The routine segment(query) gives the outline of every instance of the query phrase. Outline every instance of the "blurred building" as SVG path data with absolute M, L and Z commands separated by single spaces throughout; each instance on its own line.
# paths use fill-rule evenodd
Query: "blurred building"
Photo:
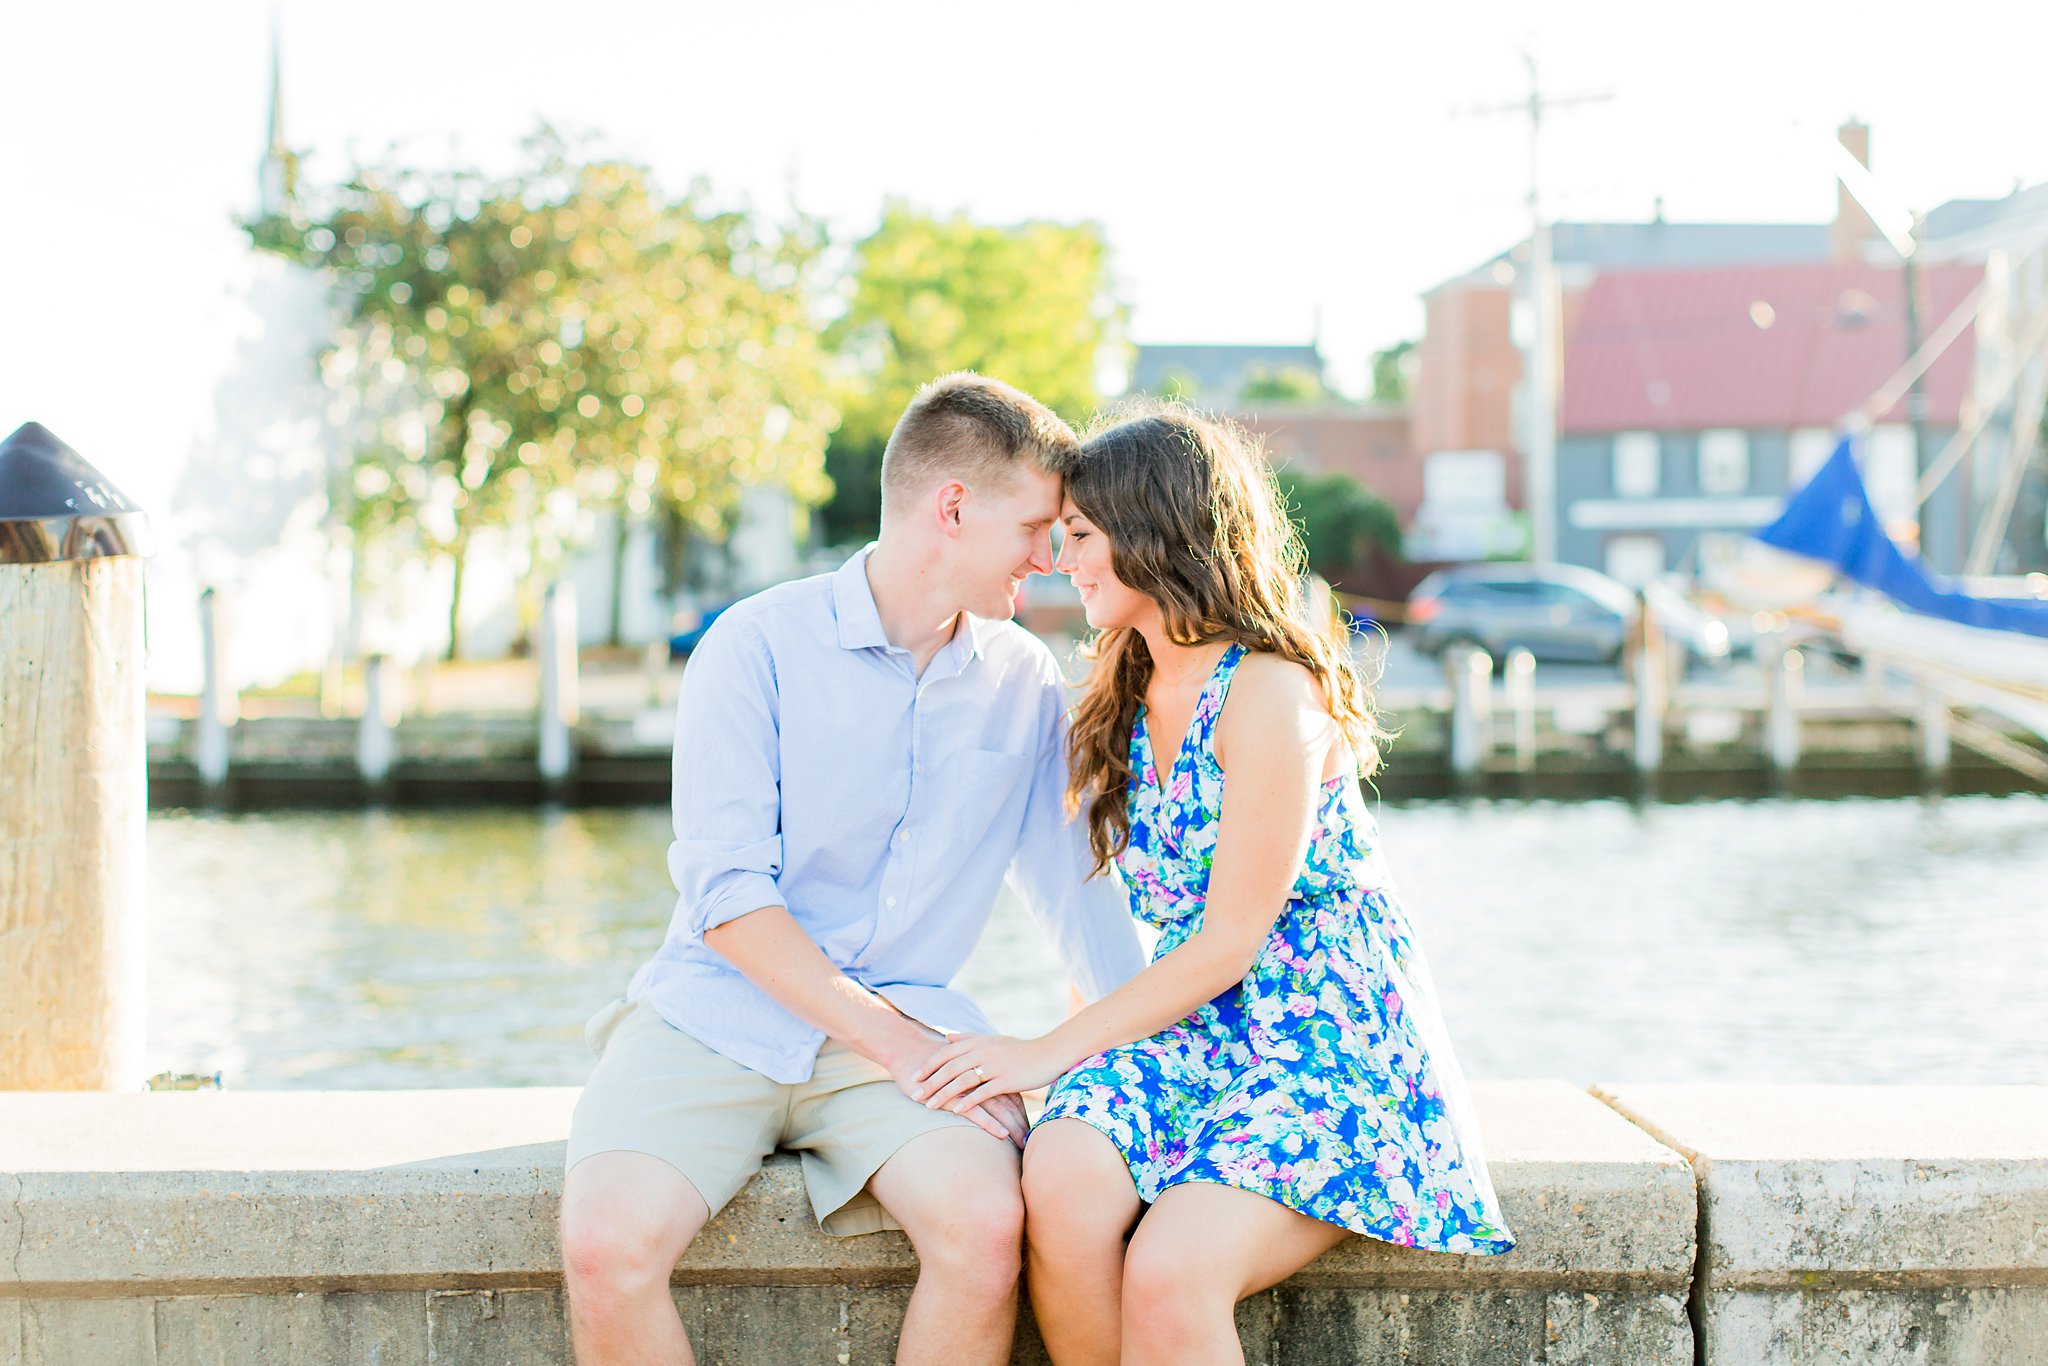
M 1247 384 L 1264 377 L 1295 375 L 1309 377 L 1319 389 L 1325 385 L 1325 363 L 1316 342 L 1305 345 L 1138 345 L 1128 388 L 1130 393 L 1182 397 L 1199 407 L 1224 411 L 1238 410 Z
M 1512 548 L 1520 533 L 1503 531 L 1512 509 L 1521 508 L 1526 330 L 1524 295 L 1529 246 L 1524 241 L 1425 293 L 1425 332 L 1417 349 L 1417 373 L 1409 391 L 1413 445 L 1421 460 L 1428 494 L 1417 514 L 1413 553 L 1420 557 L 1460 560 Z M 1552 249 L 1561 302 L 1561 332 L 1570 339 L 1589 287 L 1605 272 L 1729 265 L 1816 263 L 1830 258 L 1829 225 L 1675 223 L 1660 214 L 1644 223 L 1557 223 L 1552 226 Z
M 235 348 L 216 375 L 209 411 L 177 466 L 170 499 L 155 520 L 165 533 L 162 551 L 150 566 L 151 687 L 165 691 L 195 691 L 201 678 L 196 600 L 202 587 L 217 588 L 230 623 L 228 670 L 234 687 L 268 684 L 339 658 L 382 652 L 405 662 L 438 657 L 446 647 L 453 574 L 448 559 L 353 546 L 329 504 L 351 467 L 350 454 L 388 414 L 362 408 L 355 393 L 326 386 L 319 363 L 343 317 L 343 303 L 316 272 L 251 249 L 226 283 L 222 304 L 238 329 Z M 572 553 L 557 572 L 577 590 L 579 639 L 588 646 L 607 639 L 616 576 L 622 640 L 635 644 L 666 640 L 676 620 L 692 618 L 690 598 L 710 605 L 805 571 L 798 543 L 806 520 L 785 489 L 746 489 L 727 543 L 694 545 L 693 592 L 674 602 L 663 589 L 663 535 L 649 519 L 637 520 L 621 543 L 612 512 L 577 511 Z M 512 649 L 522 630 L 520 591 L 537 571 L 523 538 L 490 527 L 475 534 L 466 566 L 462 610 L 465 655 L 498 658 Z M 287 141 L 278 42 L 273 32 L 265 132 L 251 207 L 258 218 L 286 211 L 295 191 L 296 159 Z
M 1558 557 L 1639 585 L 1671 569 L 1685 569 L 1719 537 L 1739 537 L 1775 518 L 1787 492 L 1801 484 L 1835 447 L 1838 423 L 1892 377 L 1906 354 L 1902 272 L 1895 266 L 1821 264 L 1604 272 L 1581 294 L 1566 345 L 1558 447 Z M 1865 474 L 1877 510 L 1895 524 L 1916 520 L 1916 448 L 1903 400 L 1879 417 L 1866 445 Z M 1925 443 L 1936 451 L 1954 434 L 1972 381 L 1975 342 L 1968 331 L 1939 357 L 1925 378 Z M 1951 479 L 1919 516 L 1931 559 L 1954 560 L 1963 531 L 1961 487 Z M 1968 297 L 1984 273 L 1978 265 L 1923 266 L 1920 283 L 1930 319 L 1945 318 Z
M 1200 408 L 1224 413 L 1260 437 L 1271 462 L 1317 475 L 1340 473 L 1353 477 L 1394 506 L 1406 525 L 1422 502 L 1421 470 L 1413 459 L 1407 406 L 1351 402 L 1327 391 L 1319 345 L 1151 345 L 1138 347 L 1129 392 L 1160 396 L 1179 395 Z M 1307 380 L 1315 392 L 1281 398 L 1259 397 L 1259 381 Z
M 1685 563 L 1699 537 L 1736 533 L 1764 521 L 1824 436 L 1896 372 L 1908 353 L 1900 259 L 1838 181 L 1836 218 L 1829 224 L 1672 223 L 1659 211 L 1646 223 L 1559 223 L 1551 226 L 1562 346 L 1557 484 L 1559 557 L 1634 579 Z M 1995 301 L 1938 367 L 1941 386 L 1917 442 L 1897 409 L 1873 436 L 1871 470 L 1881 509 L 1913 522 L 1914 461 L 1931 462 L 1957 426 L 1963 402 L 2001 404 L 1972 458 L 1937 488 L 1924 513 L 1923 549 L 1937 569 L 1957 571 L 2007 455 L 2018 411 L 2040 412 L 2042 384 L 1990 394 L 2048 307 L 2042 274 L 2048 231 L 2048 186 L 1993 201 L 1955 200 L 1927 214 L 1922 232 L 1921 336 L 1933 331 L 1983 274 L 1991 278 Z M 1410 391 L 1411 437 L 1426 488 L 1410 547 L 1416 557 L 1459 558 L 1481 553 L 1482 529 L 1522 505 L 1528 252 L 1526 240 L 1425 293 L 1426 326 Z M 2004 568 L 2041 551 L 2048 481 L 2031 477 L 2021 490 Z M 1844 147 L 1868 166 L 1869 129 L 1853 121 L 1838 132 Z
M 1353 478 L 1392 504 L 1405 527 L 1413 518 L 1423 498 L 1420 463 L 1413 460 L 1406 407 L 1374 404 L 1249 402 L 1232 415 L 1236 421 L 1262 438 L 1267 457 L 1275 464 L 1315 475 L 1344 474 Z
M 1977 362 L 1972 394 L 1984 424 L 1966 467 L 1971 494 L 1972 550 L 1980 527 L 1997 540 L 1985 550 L 1987 570 L 2000 573 L 2048 571 L 2048 469 L 2041 458 L 2039 418 L 2048 396 L 2048 183 L 2015 190 L 2001 200 L 1953 199 L 1928 214 L 1921 230 L 1921 258 L 1983 263 L 1988 298 L 1977 328 Z

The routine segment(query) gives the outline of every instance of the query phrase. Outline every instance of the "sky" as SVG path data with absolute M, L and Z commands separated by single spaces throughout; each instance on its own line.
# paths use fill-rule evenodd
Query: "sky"
M 0 0 L 0 302 L 0 431 L 41 419 L 146 503 L 200 430 L 240 326 L 233 294 L 247 251 L 232 222 L 252 207 L 263 141 L 272 25 L 282 46 L 285 134 L 318 179 L 397 146 L 414 159 L 499 163 L 543 119 L 649 164 L 666 184 L 708 180 L 714 200 L 779 212 L 793 200 L 851 240 L 873 224 L 886 197 L 1002 223 L 1037 217 L 1102 225 L 1136 342 L 1303 342 L 1319 335 L 1339 389 L 1362 391 L 1373 351 L 1420 331 L 1420 292 L 1502 249 L 1527 229 L 1528 121 L 1485 108 L 1527 98 L 1525 51 L 1534 52 L 1548 94 L 1609 96 L 1549 115 L 1542 140 L 1545 202 L 1553 217 L 1645 220 L 1659 196 L 1669 219 L 1825 222 L 1835 194 L 1820 144 L 1849 115 L 1871 123 L 1874 170 L 1902 203 L 1918 208 L 2048 180 L 2038 96 L 2048 8 L 1958 0 L 1935 9 L 1835 3 L 1609 4 L 1158 4 L 677 3 L 390 0 L 32 5 Z

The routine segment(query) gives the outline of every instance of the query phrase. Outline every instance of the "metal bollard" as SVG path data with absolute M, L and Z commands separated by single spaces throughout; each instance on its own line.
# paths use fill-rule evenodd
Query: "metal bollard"
M 539 766 L 544 790 L 551 799 L 565 795 L 574 766 L 573 729 L 579 716 L 577 613 L 573 586 L 557 581 L 546 590 L 540 625 L 540 707 Z
M 146 768 L 142 558 L 151 552 L 147 517 L 93 467 L 41 425 L 28 422 L 0 444 L 0 774 L 0 829 L 9 845 L 9 874 L 0 874 L 0 1090 L 132 1089 L 144 1078 Z
M 1445 655 L 1444 663 L 1453 698 L 1450 732 L 1451 764 L 1454 776 L 1462 782 L 1475 778 L 1481 769 L 1487 748 L 1486 728 L 1490 719 L 1492 658 L 1484 649 L 1474 647 Z

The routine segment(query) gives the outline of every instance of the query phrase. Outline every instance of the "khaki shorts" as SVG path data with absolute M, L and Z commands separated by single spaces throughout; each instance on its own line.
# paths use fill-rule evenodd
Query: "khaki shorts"
M 569 1169 L 588 1156 L 609 1151 L 638 1151 L 666 1161 L 691 1181 L 714 1215 L 734 1197 L 778 1146 L 798 1151 L 812 1207 L 824 1233 L 841 1237 L 900 1227 L 865 1188 L 873 1174 L 906 1143 L 926 1133 L 975 1124 L 951 1112 L 927 1109 L 901 1092 L 885 1069 L 836 1041 L 826 1041 L 809 1082 L 781 1084 L 726 1057 L 667 1023 L 650 1004 L 616 1001 L 591 1018 L 585 1034 L 600 1059 L 574 1110 L 566 1160 Z

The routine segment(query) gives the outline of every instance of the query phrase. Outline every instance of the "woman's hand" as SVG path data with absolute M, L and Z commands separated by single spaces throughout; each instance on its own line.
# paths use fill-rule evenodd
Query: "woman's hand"
M 931 1108 L 943 1108 L 960 1113 L 1000 1095 L 1032 1091 L 1048 1085 L 1065 1070 L 1066 1063 L 1053 1055 L 1046 1039 L 1022 1039 L 999 1035 L 959 1035 L 945 1042 L 916 1072 L 916 1089 L 911 1093 Z

